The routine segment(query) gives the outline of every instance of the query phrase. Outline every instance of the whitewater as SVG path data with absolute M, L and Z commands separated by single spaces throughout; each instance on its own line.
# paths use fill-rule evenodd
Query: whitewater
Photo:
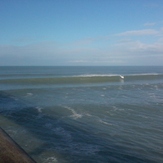
M 137 67 L 133 66 L 105 67 L 66 67 L 62 66 L 54 67 L 18 67 L 0 67 L 0 127 L 4 129 L 29 155 L 39 163 L 124 163 L 128 162 L 133 163 L 151 163 L 155 162 L 159 163 L 163 163 L 163 141 L 162 137 L 163 133 L 163 67 L 155 66 Z

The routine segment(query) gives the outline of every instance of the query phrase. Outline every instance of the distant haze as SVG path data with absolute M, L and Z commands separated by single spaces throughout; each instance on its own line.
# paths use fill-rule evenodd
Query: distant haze
M 48 66 L 71 65 L 91 66 L 136 65 L 159 65 L 163 66 L 163 0 L 139 0 L 135 1 L 123 0 L 51 0 L 31 1 L 33 0 L 24 1 L 16 0 L 14 1 L 6 0 L 0 2 L 0 66 L 14 65 L 21 66 L 31 66 L 33 65 Z

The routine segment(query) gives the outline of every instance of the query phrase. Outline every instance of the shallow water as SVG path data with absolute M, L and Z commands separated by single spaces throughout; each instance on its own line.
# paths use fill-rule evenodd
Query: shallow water
M 106 163 L 110 162 L 123 163 L 129 162 L 133 163 L 142 162 L 152 162 L 163 163 L 163 141 L 162 137 L 163 133 L 163 100 L 162 96 L 163 92 L 163 67 L 0 67 L 0 126 L 34 158 L 38 163 L 79 163 L 83 162 L 94 163 Z

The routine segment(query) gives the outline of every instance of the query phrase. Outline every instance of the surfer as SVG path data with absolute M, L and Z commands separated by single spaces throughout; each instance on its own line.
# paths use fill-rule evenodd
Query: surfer
M 124 76 L 120 75 L 120 78 L 123 79 L 124 79 Z

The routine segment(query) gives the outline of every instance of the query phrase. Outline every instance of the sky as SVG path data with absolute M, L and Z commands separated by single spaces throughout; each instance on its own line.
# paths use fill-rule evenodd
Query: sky
M 163 0 L 0 0 L 0 66 L 154 66 L 156 65 L 163 66 Z

